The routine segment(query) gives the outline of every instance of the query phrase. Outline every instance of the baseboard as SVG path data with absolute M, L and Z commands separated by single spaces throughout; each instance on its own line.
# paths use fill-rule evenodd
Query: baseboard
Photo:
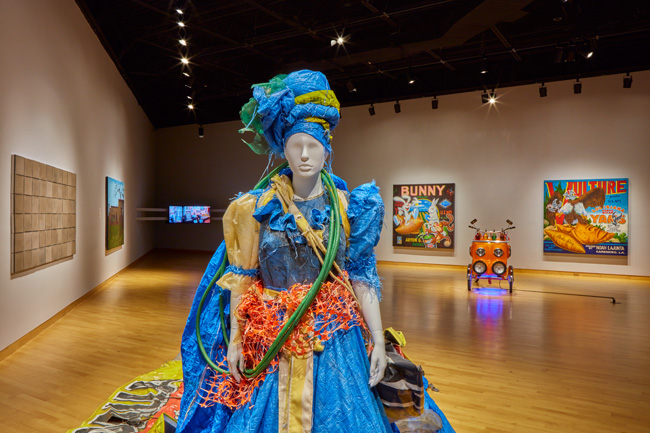
M 567 277 L 574 276 L 578 277 L 582 276 L 585 277 L 627 279 L 642 281 L 650 281 L 650 276 L 625 275 L 581 272 L 566 271 L 546 270 L 515 268 L 517 273 L 548 275 L 555 275 Z M 383 264 L 390 265 L 435 268 L 445 268 L 447 269 L 456 268 L 464 270 L 468 267 L 465 265 L 435 264 L 405 262 L 387 261 L 377 261 L 379 265 Z
M 62 309 L 49 319 L 44 322 L 5 348 L 0 351 L 0 362 L 15 352 L 46 329 L 55 323 L 82 302 L 97 293 L 124 272 L 130 268 L 135 266 L 156 250 L 152 249 L 128 265 L 124 268 L 95 287 Z
M 213 250 L 207 250 L 191 249 L 173 248 L 161 247 L 157 247 L 152 251 L 158 251 L 179 252 L 193 253 L 210 254 L 214 254 L 218 247 L 218 244 L 217 247 Z

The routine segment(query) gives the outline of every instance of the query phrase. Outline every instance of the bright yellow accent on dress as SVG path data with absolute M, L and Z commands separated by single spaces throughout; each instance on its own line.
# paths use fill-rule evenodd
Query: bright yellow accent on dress
M 335 93 L 331 90 L 320 90 L 311 92 L 295 97 L 295 104 L 302 104 L 313 103 L 321 105 L 335 107 L 338 111 L 340 108 L 340 104 L 336 97 Z
M 273 189 L 269 189 L 263 193 L 259 198 L 257 207 L 262 207 L 266 205 L 274 196 L 274 191 Z
M 253 217 L 256 205 L 257 197 L 250 194 L 244 194 L 228 206 L 223 218 L 224 235 L 228 257 L 230 264 L 245 270 L 257 269 L 259 265 L 258 253 L 259 237 L 259 224 Z M 254 283 L 254 277 L 228 272 L 219 279 L 217 285 L 222 288 L 231 290 L 233 294 L 238 295 L 243 293 Z
M 344 229 L 346 240 L 347 245 L 349 246 L 349 240 L 351 228 L 347 215 L 348 202 L 345 196 L 343 191 L 337 189 L 338 196 L 339 200 L 339 204 L 340 212 L 342 223 Z
M 292 356 L 281 355 L 278 383 L 279 413 L 279 433 L 310 433 L 312 428 L 313 394 L 313 355 L 303 359 Z

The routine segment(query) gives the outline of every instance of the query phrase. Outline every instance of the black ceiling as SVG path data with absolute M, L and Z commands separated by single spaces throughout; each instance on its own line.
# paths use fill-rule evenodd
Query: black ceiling
M 332 0 L 328 1 L 288 0 L 263 1 L 243 0 L 76 0 L 151 121 L 156 128 L 186 124 L 218 122 L 237 119 L 240 107 L 251 97 L 251 84 L 265 81 L 277 74 L 305 68 L 324 71 L 343 106 L 366 104 L 556 80 L 650 69 L 650 3 L 646 0 L 392 0 Z M 188 96 L 193 96 L 195 111 L 187 109 Z M 346 41 L 342 46 L 330 42 L 342 35 Z M 188 55 L 191 64 L 183 67 L 179 58 Z M 177 42 L 182 35 L 189 42 L 186 49 Z M 180 17 L 187 25 L 182 30 L 177 23 Z M 179 5 L 185 11 L 181 17 L 175 10 Z M 596 50 L 592 58 L 585 58 L 590 49 Z

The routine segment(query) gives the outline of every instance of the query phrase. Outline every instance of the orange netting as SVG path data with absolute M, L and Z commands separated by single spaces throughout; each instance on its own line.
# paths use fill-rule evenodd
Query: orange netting
M 247 369 L 253 369 L 261 360 L 290 316 L 295 311 L 310 289 L 311 285 L 295 285 L 283 292 L 272 292 L 265 289 L 259 280 L 242 297 L 236 312 L 242 336 L 242 349 Z M 302 319 L 296 326 L 281 349 L 282 353 L 302 358 L 309 356 L 314 351 L 323 351 L 321 343 L 330 339 L 333 333 L 340 330 L 347 330 L 355 326 L 365 326 L 357 304 L 352 295 L 344 286 L 336 282 L 326 282 Z M 206 408 L 218 402 L 232 409 L 240 408 L 250 401 L 254 389 L 260 386 L 267 374 L 276 370 L 278 364 L 277 357 L 262 374 L 250 379 L 243 377 L 238 384 L 231 376 L 214 372 L 205 380 L 199 392 L 202 398 L 200 404 Z M 215 361 L 221 368 L 227 368 L 226 360 Z

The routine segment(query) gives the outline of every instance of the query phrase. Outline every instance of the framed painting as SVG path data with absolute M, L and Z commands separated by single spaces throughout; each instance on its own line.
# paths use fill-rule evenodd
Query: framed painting
M 125 206 L 124 183 L 110 177 L 106 177 L 106 247 L 106 251 L 109 252 L 121 248 L 124 243 L 124 226 Z
M 400 247 L 411 247 L 427 249 L 433 248 L 450 249 L 455 248 L 454 237 L 454 222 L 455 184 L 451 183 L 444 184 L 423 184 L 393 185 L 393 246 Z
M 614 179 L 554 180 L 544 181 L 544 203 L 543 252 L 548 253 L 581 254 L 607 256 L 628 256 L 628 237 L 629 217 L 628 204 L 629 184 L 628 179 Z

